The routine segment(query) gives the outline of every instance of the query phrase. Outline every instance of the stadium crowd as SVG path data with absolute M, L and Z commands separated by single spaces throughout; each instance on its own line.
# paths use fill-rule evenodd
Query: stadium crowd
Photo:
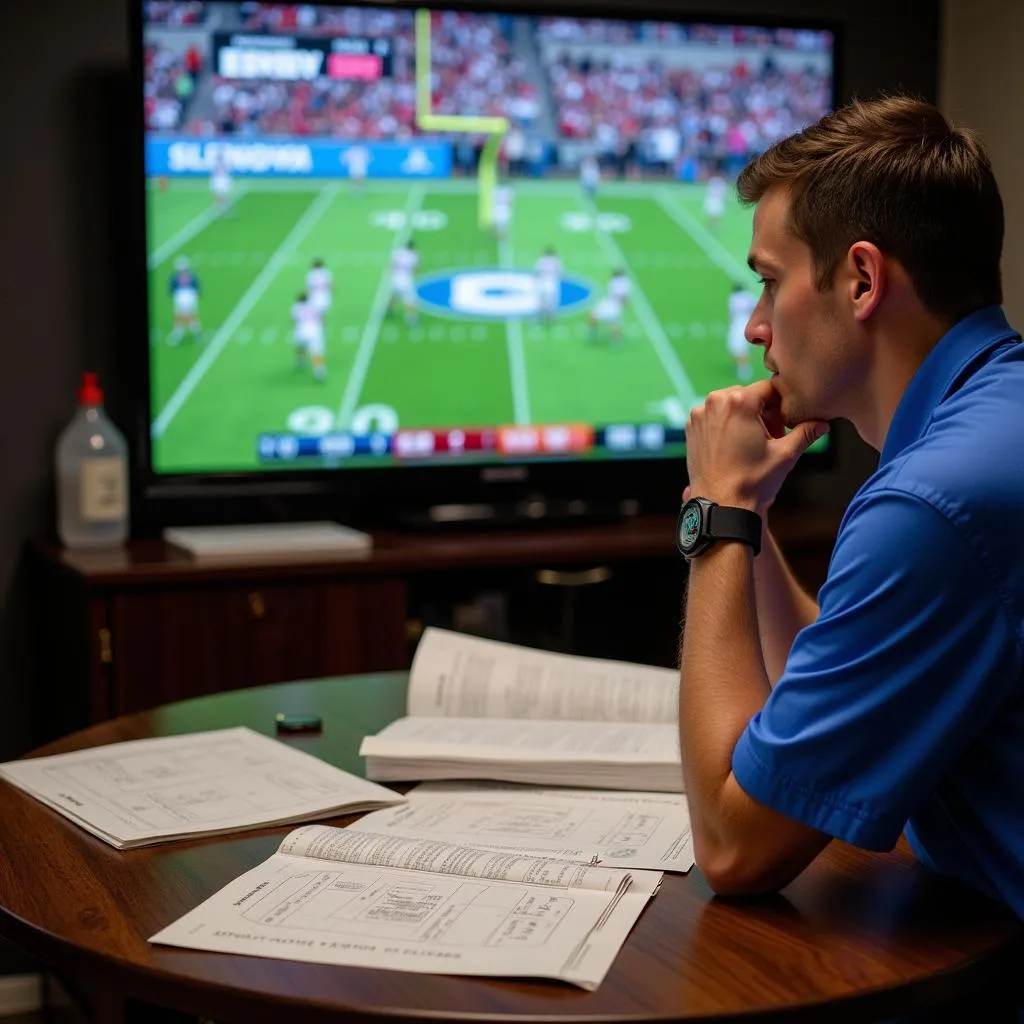
M 732 174 L 774 140 L 821 116 L 829 107 L 832 82 L 810 64 L 798 70 L 780 68 L 768 54 L 753 67 L 744 60 L 729 59 L 703 68 L 668 66 L 641 44 L 676 44 L 686 42 L 820 53 L 831 48 L 831 36 L 824 32 L 656 22 L 620 22 L 595 19 L 542 18 L 538 25 L 538 40 L 550 54 L 563 51 L 547 63 L 559 137 L 585 142 L 606 170 L 620 175 L 641 171 L 704 179 L 716 169 Z
M 206 19 L 206 4 L 200 0 L 146 0 L 144 7 L 144 19 L 147 24 L 159 24 L 173 26 L 183 26 L 200 24 Z
M 723 52 L 723 61 L 703 68 L 668 66 L 651 53 L 649 45 L 694 42 L 818 53 L 832 46 L 829 33 L 800 30 L 542 17 L 536 24 L 538 52 L 547 54 L 548 83 L 536 84 L 512 43 L 512 19 L 494 14 L 433 12 L 431 94 L 434 113 L 506 116 L 514 125 L 504 144 L 512 170 L 525 168 L 527 150 L 536 144 L 544 104 L 550 96 L 555 146 L 567 141 L 594 154 L 607 174 L 655 173 L 702 180 L 716 169 L 730 175 L 775 139 L 821 116 L 831 100 L 831 80 L 812 66 L 780 65 L 770 54 L 749 63 Z M 248 1 L 240 5 L 241 27 L 250 32 L 299 32 L 314 35 L 388 37 L 394 44 L 393 76 L 371 82 L 322 78 L 307 82 L 247 81 L 213 78 L 212 117 L 183 117 L 199 71 L 195 61 L 154 44 L 146 49 L 146 118 L 150 128 L 247 135 L 307 135 L 370 140 L 404 140 L 416 136 L 413 13 L 408 10 L 261 3 Z M 151 2 L 146 9 L 160 24 L 185 24 L 185 17 L 204 17 L 203 4 Z M 472 167 L 482 139 L 457 139 L 456 163 L 466 171 Z
M 630 55 L 628 49 L 619 48 L 614 59 L 600 61 L 564 54 L 549 66 L 559 134 L 562 138 L 587 141 L 602 165 L 621 175 L 636 169 L 703 178 L 716 165 L 731 174 L 776 139 L 821 116 L 829 108 L 830 80 L 809 68 L 797 71 L 779 69 L 768 59 L 756 73 L 744 63 L 708 67 L 701 70 L 665 67 L 652 57 Z
M 277 5 L 253 3 L 243 5 L 244 27 L 251 31 L 298 31 L 335 36 L 385 36 L 394 42 L 393 76 L 373 82 L 320 79 L 310 83 L 246 82 L 217 78 L 213 92 L 216 131 L 244 134 L 287 134 L 356 137 L 368 140 L 404 140 L 418 133 L 415 122 L 414 38 L 413 17 L 410 11 Z M 539 106 L 536 86 L 528 81 L 522 63 L 514 58 L 498 17 L 447 12 L 435 14 L 432 34 L 433 110 L 438 113 L 504 115 L 526 123 L 536 117 Z
M 171 130 L 180 128 L 186 106 L 195 89 L 196 81 L 203 65 L 203 58 L 193 46 L 180 53 L 158 44 L 150 44 L 145 47 L 143 54 L 144 82 L 144 113 L 146 128 L 153 130 Z
M 600 19 L 546 17 L 538 19 L 538 33 L 540 37 L 554 42 L 607 44 L 700 42 L 729 46 L 757 46 L 809 52 L 819 52 L 832 49 L 832 36 L 829 32 L 786 28 L 762 28 L 754 26 L 738 26 L 646 21 L 629 22 Z

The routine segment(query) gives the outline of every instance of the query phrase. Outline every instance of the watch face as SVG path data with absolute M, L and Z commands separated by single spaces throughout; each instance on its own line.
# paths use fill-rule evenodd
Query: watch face
M 683 509 L 679 525 L 679 544 L 683 551 L 689 551 L 698 540 L 701 530 L 702 519 L 700 507 L 693 502 Z

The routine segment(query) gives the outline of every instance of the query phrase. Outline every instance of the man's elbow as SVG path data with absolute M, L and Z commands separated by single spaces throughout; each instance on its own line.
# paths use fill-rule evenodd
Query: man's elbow
M 705 863 L 697 862 L 706 883 L 716 895 L 725 897 L 752 896 L 768 894 L 782 887 L 777 884 L 770 884 L 769 878 L 762 872 L 754 871 L 742 864 L 713 861 Z
M 774 893 L 788 885 L 810 863 L 801 858 L 800 863 L 768 861 L 752 852 L 732 849 L 712 851 L 696 858 L 698 867 L 707 883 L 716 895 L 726 897 L 755 896 Z

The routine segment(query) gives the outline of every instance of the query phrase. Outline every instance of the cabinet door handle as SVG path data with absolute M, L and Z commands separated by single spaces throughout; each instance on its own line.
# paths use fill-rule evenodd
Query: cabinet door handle
M 251 616 L 255 619 L 262 619 L 266 614 L 266 605 L 262 595 L 259 591 L 251 591 L 248 596 L 248 604 Z
M 590 569 L 571 571 L 548 569 L 540 569 L 535 574 L 536 582 L 546 585 L 562 587 L 575 587 L 588 586 L 604 582 L 611 578 L 613 574 L 611 568 L 604 566 L 597 566 Z
M 103 627 L 98 630 L 99 652 L 99 659 L 102 664 L 111 664 L 113 661 L 112 638 L 110 628 Z

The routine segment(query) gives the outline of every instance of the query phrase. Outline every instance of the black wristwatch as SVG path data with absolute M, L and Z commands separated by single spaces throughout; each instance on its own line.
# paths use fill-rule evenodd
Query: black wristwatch
M 762 523 L 760 515 L 748 509 L 720 505 L 706 498 L 695 497 L 683 504 L 679 515 L 676 534 L 677 549 L 688 559 L 695 558 L 707 550 L 718 540 L 735 540 L 750 544 L 755 557 L 759 554 L 761 546 Z

